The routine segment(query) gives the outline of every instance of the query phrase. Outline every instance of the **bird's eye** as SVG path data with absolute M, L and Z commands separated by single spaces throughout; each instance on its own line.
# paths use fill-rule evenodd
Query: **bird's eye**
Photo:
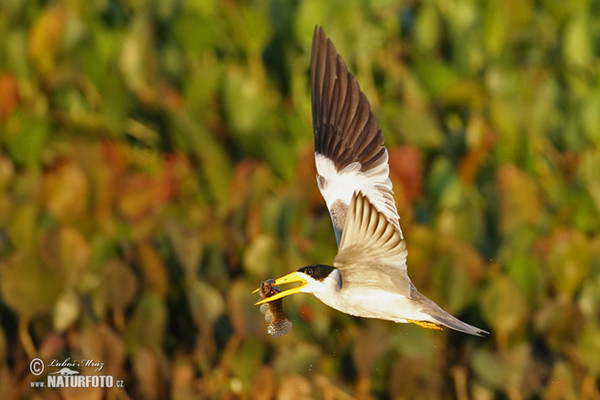
M 312 276 L 313 274 L 313 269 L 311 268 L 307 268 L 305 272 L 307 275 Z

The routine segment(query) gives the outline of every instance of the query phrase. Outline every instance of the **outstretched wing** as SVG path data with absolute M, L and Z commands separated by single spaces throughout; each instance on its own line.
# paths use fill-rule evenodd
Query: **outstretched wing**
M 408 297 L 411 295 L 413 286 L 408 277 L 406 264 L 407 256 L 406 245 L 399 230 L 389 221 L 383 213 L 379 212 L 369 200 L 367 196 L 360 193 L 354 193 L 348 209 L 346 224 L 341 239 L 337 255 L 334 260 L 334 266 L 341 272 L 344 287 L 355 286 L 365 287 L 369 286 L 394 293 L 402 294 Z
M 408 276 L 406 263 L 407 255 L 406 245 L 399 232 L 384 215 L 375 208 L 364 194 L 354 193 L 348 210 L 346 224 L 343 231 L 337 255 L 334 260 L 334 265 L 339 271 L 342 277 L 342 287 L 354 293 L 376 293 L 385 298 L 386 294 L 403 296 L 412 301 L 405 304 L 405 315 L 419 316 L 413 320 L 409 317 L 407 321 L 416 323 L 422 326 L 429 327 L 442 325 L 469 334 L 480 336 L 489 332 L 463 322 L 445 311 L 415 288 Z
M 321 28 L 317 26 L 314 31 L 311 59 L 311 93 L 318 188 L 326 201 L 332 220 L 339 247 L 349 205 L 353 194 L 359 192 L 363 193 L 378 211 L 382 213 L 398 231 L 402 237 L 398 215 L 393 196 L 392 184 L 389 178 L 388 153 L 384 145 L 384 138 L 366 97 L 361 91 L 357 81 Z

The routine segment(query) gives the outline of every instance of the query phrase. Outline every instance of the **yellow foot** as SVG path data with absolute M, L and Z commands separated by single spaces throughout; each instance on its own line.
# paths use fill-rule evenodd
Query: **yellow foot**
M 442 327 L 436 324 L 431 322 L 421 321 L 411 320 L 407 320 L 410 322 L 425 328 L 429 329 L 442 330 Z

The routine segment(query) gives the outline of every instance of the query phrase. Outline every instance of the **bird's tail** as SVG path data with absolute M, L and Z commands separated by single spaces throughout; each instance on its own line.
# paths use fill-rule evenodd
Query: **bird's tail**
M 490 333 L 484 330 L 468 324 L 462 321 L 445 311 L 434 302 L 422 294 L 415 290 L 412 294 L 417 302 L 421 304 L 421 312 L 430 316 L 432 320 L 426 321 L 410 321 L 426 328 L 440 329 L 441 326 L 465 333 L 477 336 L 483 336 Z

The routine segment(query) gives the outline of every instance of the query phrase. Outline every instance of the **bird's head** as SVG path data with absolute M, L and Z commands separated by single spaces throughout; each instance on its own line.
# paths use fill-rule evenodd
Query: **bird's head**
M 275 280 L 274 285 L 279 285 L 300 282 L 300 285 L 280 292 L 273 296 L 265 298 L 255 304 L 257 305 L 265 303 L 298 293 L 320 293 L 330 290 L 335 287 L 341 287 L 341 276 L 336 268 L 326 265 L 316 264 L 314 265 L 304 266 L 293 272 Z M 260 289 L 257 289 L 253 292 L 256 292 Z

